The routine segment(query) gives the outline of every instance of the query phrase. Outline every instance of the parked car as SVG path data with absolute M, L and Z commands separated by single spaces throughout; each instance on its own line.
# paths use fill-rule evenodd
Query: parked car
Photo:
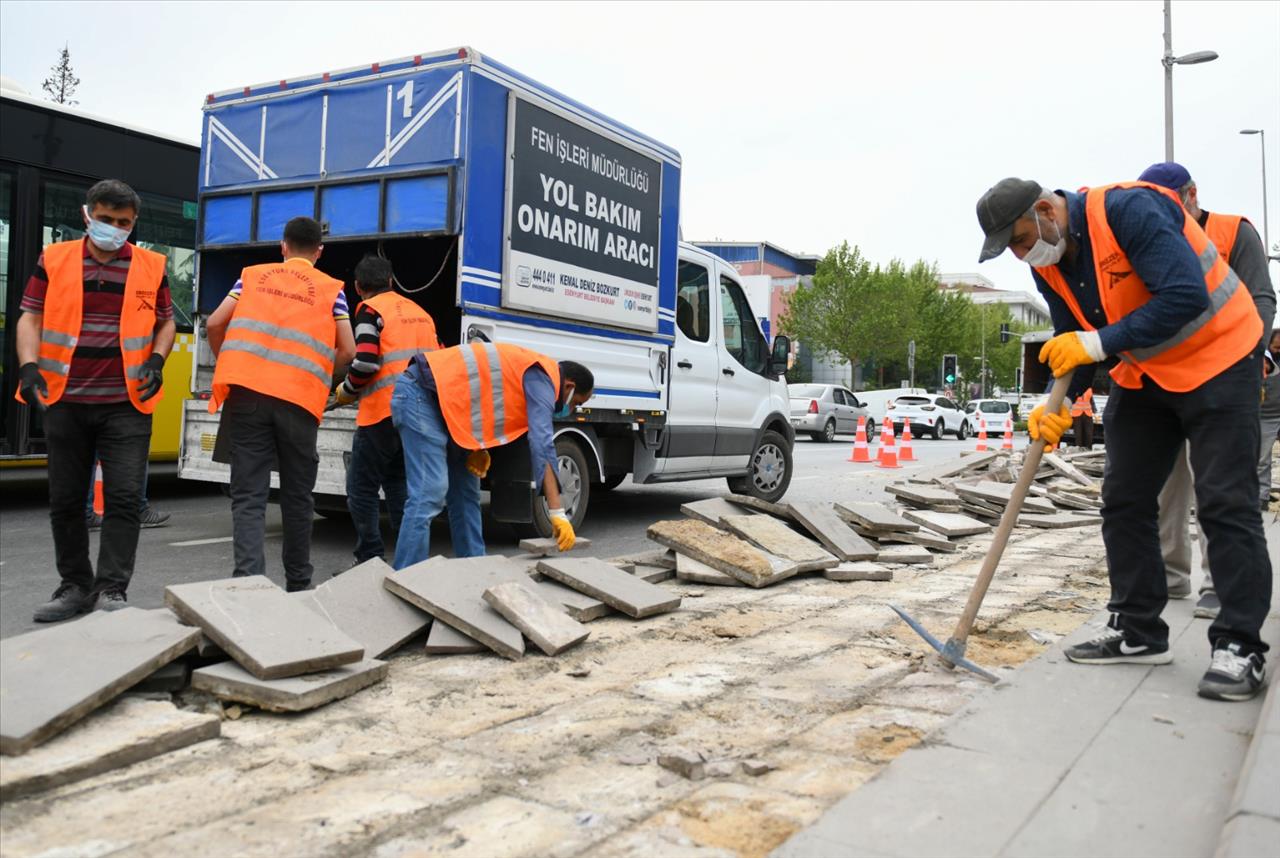
M 965 407 L 965 412 L 969 417 L 971 426 L 976 432 L 979 427 L 981 420 L 985 419 L 989 431 L 998 430 L 1002 431 L 1006 418 L 1017 420 L 1016 412 L 1013 405 L 1005 399 L 975 399 L 968 402 Z
M 928 434 L 935 440 L 940 439 L 946 434 L 954 434 L 958 440 L 964 440 L 971 434 L 972 426 L 970 419 L 953 400 L 941 395 L 931 394 L 899 396 L 889 406 L 885 420 L 892 419 L 895 433 L 901 433 L 905 418 L 909 418 L 913 427 L 913 436 Z
M 793 428 L 798 432 L 808 432 L 815 441 L 830 442 L 839 434 L 853 434 L 856 430 L 859 417 L 867 418 L 867 431 L 869 438 L 874 434 L 875 424 L 864 404 L 849 390 L 838 385 L 828 384 L 790 384 L 788 388 L 790 403 L 790 418 Z

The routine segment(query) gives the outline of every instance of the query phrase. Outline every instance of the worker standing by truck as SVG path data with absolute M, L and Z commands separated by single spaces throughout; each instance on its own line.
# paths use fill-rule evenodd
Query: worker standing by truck
M 1043 346 L 1039 358 L 1059 377 L 1114 355 L 1113 386 L 1104 417 L 1108 462 L 1102 494 L 1103 535 L 1109 567 L 1112 618 L 1104 635 L 1066 649 L 1068 659 L 1083 664 L 1169 663 L 1168 628 L 1160 616 L 1168 598 L 1157 527 L 1157 498 L 1186 440 L 1196 474 L 1199 519 L 1206 536 L 1223 609 L 1209 628 L 1212 662 L 1199 683 L 1199 695 L 1222 700 L 1250 700 L 1263 685 L 1265 644 L 1259 635 L 1271 601 L 1272 575 L 1257 502 L 1255 461 L 1239 453 L 1258 448 L 1258 349 L 1263 325 L 1250 294 L 1173 192 L 1145 182 L 1115 184 L 1077 193 L 1045 191 L 1033 181 L 1011 178 L 1000 181 L 977 201 L 977 217 L 986 237 L 980 261 L 998 256 L 1007 247 L 1034 269 L 1037 286 L 1051 306 L 1056 335 Z M 1036 407 L 1027 423 L 1031 436 L 1056 445 L 1070 420 L 1065 404 L 1057 415 Z M 1237 420 L 1218 420 L 1223 402 L 1238 403 Z
M 314 268 L 323 250 L 321 225 L 311 217 L 295 217 L 285 225 L 281 247 L 284 262 L 249 266 L 207 323 L 208 342 L 217 359 L 209 411 L 214 414 L 225 401 L 219 434 L 229 450 L 235 564 L 234 577 L 265 574 L 265 517 L 272 469 L 280 474 L 280 501 L 284 530 L 282 555 L 288 591 L 308 589 L 313 575 L 310 554 L 318 455 L 315 439 L 336 370 L 344 371 L 355 350 L 342 282 Z
M 353 556 L 357 564 L 385 554 L 379 519 L 379 489 L 385 493 L 393 536 L 399 532 L 406 498 L 405 462 L 400 437 L 392 421 L 391 404 L 394 385 L 414 356 L 440 348 L 434 321 L 428 313 L 393 289 L 394 273 L 391 263 L 383 257 L 367 255 L 355 266 L 355 288 L 361 299 L 354 316 L 355 355 L 343 383 L 337 389 L 326 410 L 360 401 L 347 476 L 347 505 L 358 537 Z
M 141 501 L 152 428 L 152 415 L 160 400 L 164 364 L 176 336 L 164 256 L 127 242 L 141 208 L 140 196 L 124 182 L 106 179 L 91 186 L 82 211 L 86 227 L 85 239 L 46 245 L 22 299 L 16 345 L 21 377 L 16 399 L 45 412 L 51 523 L 60 582 L 50 601 L 37 607 L 33 619 L 39 623 L 63 620 L 92 609 L 117 610 L 127 606 L 126 593 L 133 571 L 139 535 Z M 89 539 L 84 504 L 93 479 L 95 451 L 102 455 L 104 512 L 96 577 L 89 555 Z
M 528 434 L 532 465 L 532 482 L 540 483 L 547 501 L 552 530 L 561 551 L 573 548 L 575 532 L 560 503 L 553 420 L 566 418 L 592 395 L 595 378 L 588 368 L 572 361 L 557 362 L 542 354 L 515 345 L 475 342 L 416 356 L 395 386 L 391 409 L 404 446 L 408 494 L 394 565 L 399 570 L 429 557 L 430 523 L 447 504 L 455 556 L 480 556 L 485 552 L 481 523 L 479 479 L 486 475 L 490 464 L 489 449 L 510 443 Z
M 1093 389 L 1089 388 L 1082 394 L 1076 398 L 1070 409 L 1070 415 L 1073 419 L 1073 429 L 1076 447 L 1081 450 L 1091 450 L 1093 443 L 1093 420 L 1094 414 L 1092 402 L 1093 396 Z

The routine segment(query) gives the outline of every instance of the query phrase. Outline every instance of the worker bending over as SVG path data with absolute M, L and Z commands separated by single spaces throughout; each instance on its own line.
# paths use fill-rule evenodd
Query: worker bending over
M 1227 700 L 1251 699 L 1263 684 L 1265 644 L 1259 635 L 1271 601 L 1272 577 L 1258 504 L 1255 460 L 1240 452 L 1258 450 L 1258 378 L 1262 321 L 1248 291 L 1173 191 L 1143 182 L 1113 184 L 1077 193 L 1045 191 L 1034 181 L 1009 178 L 990 189 L 978 201 L 976 215 L 987 237 L 979 261 L 996 257 L 1007 247 L 1033 267 L 1036 284 L 1050 306 L 1056 334 L 1039 354 L 1058 377 L 1114 356 L 1118 359 L 1111 373 L 1114 383 L 1104 415 L 1107 468 L 1103 488 L 1102 530 L 1109 567 L 1112 618 L 1104 635 L 1065 650 L 1068 659 L 1083 664 L 1169 663 L 1168 628 L 1160 616 L 1168 596 L 1157 525 L 1157 498 L 1185 442 L 1189 442 L 1201 528 L 1206 535 L 1222 608 L 1209 630 L 1213 658 L 1198 687 L 1201 696 Z M 1065 404 L 1056 415 L 1038 406 L 1027 421 L 1030 434 L 1054 447 L 1071 420 Z M 1232 403 L 1234 420 L 1221 420 L 1223 403 Z
M 548 506 L 552 529 L 561 550 L 568 550 L 575 542 L 574 530 L 560 503 L 553 421 L 566 418 L 593 393 L 594 377 L 588 368 L 571 361 L 557 363 L 545 355 L 515 345 L 478 342 L 416 355 L 395 386 L 390 410 L 404 447 L 408 493 L 394 564 L 399 570 L 429 557 L 430 523 L 447 504 L 454 551 L 457 557 L 479 556 L 486 553 L 481 526 L 479 480 L 488 472 L 491 448 L 509 444 L 528 433 L 533 483 L 541 483 Z
M 354 554 L 356 564 L 384 554 L 379 518 L 379 489 L 385 493 L 393 537 L 399 531 L 406 499 L 405 463 L 400 436 L 392 422 L 391 400 L 396 382 L 414 356 L 439 348 L 435 325 L 430 315 L 409 299 L 394 292 L 392 264 L 383 257 L 367 255 L 355 266 L 355 288 L 361 299 L 354 315 L 355 355 L 345 379 L 338 388 L 325 410 L 360 401 L 347 473 L 347 504 L 357 536 Z
M 249 266 L 207 322 L 208 342 L 217 359 L 209 410 L 213 414 L 225 402 L 219 429 L 219 443 L 228 446 L 234 545 L 234 577 L 265 574 L 265 516 L 272 470 L 279 471 L 279 496 L 283 526 L 282 559 L 289 592 L 309 588 L 313 572 L 310 556 L 315 484 L 318 462 L 317 433 L 336 370 L 344 370 L 355 350 L 342 282 L 314 268 L 323 250 L 321 224 L 309 217 L 295 217 L 285 225 L 281 248 L 283 262 Z

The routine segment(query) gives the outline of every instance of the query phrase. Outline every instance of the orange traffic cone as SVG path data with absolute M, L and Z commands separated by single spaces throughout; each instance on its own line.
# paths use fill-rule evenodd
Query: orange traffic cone
M 1012 451 L 1014 449 L 1013 444 L 1013 426 L 1011 416 L 1006 415 L 1004 426 L 1004 432 L 1002 446 L 1002 450 Z
M 872 462 L 867 441 L 866 426 L 866 419 L 864 416 L 858 418 L 854 447 L 851 452 L 851 455 L 848 461 L 858 463 L 868 463 Z
M 901 437 L 901 449 L 898 457 L 899 461 L 915 461 L 912 445 L 912 436 L 910 426 L 909 418 L 904 418 L 904 428 Z
M 878 467 L 894 469 L 899 468 L 898 457 L 894 441 L 893 427 L 891 421 L 886 420 L 886 424 L 887 430 L 885 436 L 885 442 L 880 451 L 878 461 Z
M 104 512 L 103 474 L 100 462 L 95 464 L 92 511 L 95 515 L 102 516 Z
M 987 430 L 985 417 L 979 416 L 979 430 L 977 444 L 975 449 L 979 452 L 984 452 L 988 450 L 987 443 Z
M 878 462 L 883 458 L 886 448 L 892 444 L 893 432 L 893 424 L 891 420 L 887 418 L 882 424 L 879 442 L 880 446 L 876 457 Z

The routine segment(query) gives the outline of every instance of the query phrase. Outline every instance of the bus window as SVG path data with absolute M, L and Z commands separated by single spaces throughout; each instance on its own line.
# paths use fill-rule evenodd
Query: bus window
M 181 200 L 149 193 L 141 193 L 143 204 L 132 240 L 142 247 L 165 255 L 167 260 L 166 272 L 173 302 L 175 323 L 179 332 L 191 332 L 194 300 L 194 220 L 186 216 L 187 209 Z
M 47 180 L 44 184 L 44 201 L 41 225 L 42 229 L 41 246 L 56 242 L 78 240 L 84 235 L 84 218 L 82 212 L 89 184 Z M 23 281 L 34 272 L 29 271 L 20 273 Z
M 12 234 L 12 206 L 13 176 L 7 172 L 0 172 L 0 355 L 6 354 L 8 340 L 7 307 L 9 288 L 10 245 Z M 8 379 L 0 369 L 0 391 L 9 390 Z M 4 403 L 0 403 L 0 414 L 4 413 Z

